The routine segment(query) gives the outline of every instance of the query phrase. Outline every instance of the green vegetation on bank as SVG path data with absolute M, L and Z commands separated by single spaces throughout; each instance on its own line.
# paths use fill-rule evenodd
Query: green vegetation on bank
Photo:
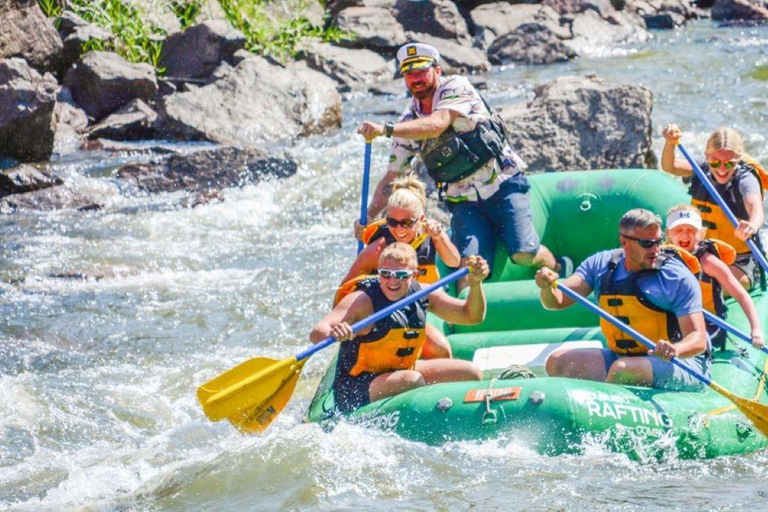
M 319 38 L 327 42 L 336 42 L 346 39 L 350 39 L 351 35 L 334 27 L 314 26 L 304 14 L 310 3 L 317 0 L 294 0 L 291 4 L 293 16 L 286 18 L 277 16 L 269 11 L 270 0 L 218 0 L 231 24 L 246 36 L 246 49 L 256 54 L 273 56 L 280 60 L 286 60 L 297 55 L 301 41 L 307 38 Z M 325 8 L 325 2 L 319 3 Z
M 338 42 L 351 36 L 335 27 L 314 25 L 305 14 L 308 7 L 316 3 L 325 9 L 326 0 L 289 0 L 280 4 L 290 7 L 282 11 L 275 7 L 278 2 L 274 0 L 217 0 L 229 23 L 246 36 L 246 49 L 256 54 L 270 56 L 285 61 L 296 56 L 302 41 L 308 38 L 318 38 L 324 41 Z M 87 21 L 95 24 L 114 35 L 114 41 L 91 40 L 85 46 L 83 51 L 100 50 L 116 52 L 128 61 L 149 63 L 162 72 L 158 65 L 162 50 L 162 41 L 167 35 L 165 30 L 149 22 L 146 13 L 125 0 L 67 0 L 67 8 Z M 199 17 L 203 11 L 205 0 L 168 0 L 164 6 L 178 18 L 182 30 L 197 23 Z M 62 14 L 62 0 L 38 0 L 40 7 L 48 17 L 57 18 Z

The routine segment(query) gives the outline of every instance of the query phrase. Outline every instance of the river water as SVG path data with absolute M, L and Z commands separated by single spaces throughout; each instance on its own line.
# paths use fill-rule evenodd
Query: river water
M 115 192 L 109 177 L 118 164 L 137 158 L 128 153 L 80 153 L 56 163 L 72 188 L 102 187 L 107 207 L 95 212 L 20 213 L 0 215 L 0 508 L 15 510 L 113 509 L 252 510 L 394 508 L 424 510 L 509 509 L 760 509 L 767 504 L 768 452 L 700 461 L 679 460 L 671 449 L 662 458 L 634 461 L 611 453 L 597 440 L 583 446 L 583 454 L 544 458 L 512 439 L 431 447 L 345 424 L 330 432 L 300 422 L 331 352 L 315 355 L 305 368 L 292 400 L 264 437 L 243 437 L 226 423 L 209 423 L 195 400 L 196 386 L 252 356 L 283 358 L 306 348 L 308 331 L 324 312 L 356 249 L 349 228 L 358 211 L 363 141 L 352 133 L 358 121 L 401 109 L 405 99 L 360 95 L 344 103 L 344 128 L 337 134 L 303 140 L 290 148 L 303 162 L 296 176 L 281 182 L 267 182 L 223 192 L 224 201 L 190 209 L 177 207 L 182 196 L 125 196 Z M 657 155 L 661 148 L 661 125 L 675 120 L 683 127 L 688 147 L 699 154 L 710 130 L 727 123 L 744 133 L 749 152 L 766 162 L 768 29 L 716 28 L 706 21 L 679 32 L 657 32 L 652 40 L 622 48 L 595 48 L 595 57 L 550 67 L 506 67 L 486 75 L 488 101 L 498 106 L 531 98 L 533 87 L 561 75 L 595 73 L 611 82 L 642 85 L 654 91 L 654 133 Z M 373 178 L 382 175 L 387 153 L 385 142 L 374 143 Z M 93 277 L 84 280 L 52 276 L 75 272 Z

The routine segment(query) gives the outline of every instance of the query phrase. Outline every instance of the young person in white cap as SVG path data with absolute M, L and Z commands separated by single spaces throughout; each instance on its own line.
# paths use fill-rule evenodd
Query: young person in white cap
M 750 324 L 752 343 L 756 348 L 764 347 L 764 338 L 758 314 L 750 295 L 741 285 L 729 267 L 735 260 L 737 255 L 735 249 L 723 241 L 712 239 L 703 239 L 703 224 L 697 208 L 688 204 L 681 204 L 669 209 L 666 221 L 667 237 L 671 243 L 693 254 L 700 262 L 702 271 L 697 275 L 702 291 L 703 308 L 725 319 L 726 308 L 723 302 L 722 290 L 734 297 L 744 311 Z M 713 324 L 707 323 L 707 328 L 714 346 L 724 348 L 725 333 Z
M 398 50 L 397 59 L 406 86 L 414 97 L 397 122 L 377 123 L 365 120 L 357 131 L 368 140 L 384 135 L 392 138 L 390 159 L 386 174 L 378 184 L 368 207 L 368 221 L 372 220 L 385 208 L 390 185 L 396 178 L 410 170 L 412 160 L 417 154 L 443 193 L 452 218 L 451 222 L 452 238 L 464 261 L 471 255 L 480 255 L 492 266 L 495 252 L 495 236 L 501 238 L 511 259 L 520 265 L 538 268 L 545 266 L 566 275 L 572 271 L 572 263 L 569 258 L 556 259 L 548 249 L 542 245 L 533 224 L 530 203 L 529 183 L 524 174 L 525 165 L 509 146 L 504 121 L 492 111 L 466 77 L 456 75 L 447 77 L 442 76 L 439 50 L 429 45 L 409 42 Z M 356 236 L 361 237 L 362 228 L 356 223 Z

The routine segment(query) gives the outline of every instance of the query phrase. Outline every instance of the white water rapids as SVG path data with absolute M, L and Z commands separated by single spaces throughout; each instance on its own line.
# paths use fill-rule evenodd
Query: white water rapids
M 243 437 L 227 424 L 206 421 L 195 399 L 196 386 L 244 360 L 261 355 L 280 359 L 306 348 L 309 330 L 328 308 L 332 294 L 355 253 L 350 224 L 358 214 L 363 142 L 353 131 L 362 118 L 389 119 L 403 108 L 404 98 L 355 96 L 344 104 L 344 127 L 339 133 L 303 140 L 289 149 L 303 163 L 294 178 L 223 191 L 224 201 L 192 208 L 177 208 L 179 195 L 127 198 L 115 192 L 109 177 L 115 166 L 133 159 L 130 154 L 82 153 L 56 163 L 72 187 L 104 187 L 106 208 L 94 212 L 18 213 L 0 215 L 0 510 L 104 510 L 119 509 L 234 510 L 401 508 L 411 510 L 749 509 L 766 507 L 768 452 L 700 461 L 680 461 L 672 449 L 638 462 L 610 453 L 597 438 L 583 447 L 583 454 L 547 458 L 531 452 L 519 438 L 431 447 L 344 424 L 331 432 L 300 422 L 331 352 L 316 355 L 307 365 L 290 404 L 264 437 Z M 768 63 L 768 29 L 717 29 L 702 21 L 682 31 L 656 33 L 655 38 L 635 46 L 601 51 L 606 56 L 553 66 L 496 69 L 487 76 L 487 99 L 495 106 L 529 99 L 533 88 L 560 75 L 594 73 L 611 82 L 641 85 L 654 91 L 654 148 L 660 154 L 662 125 L 674 121 L 683 127 L 687 148 L 699 155 L 710 131 L 725 123 L 740 130 L 752 155 L 768 163 L 767 83 L 748 75 Z M 373 182 L 382 174 L 387 155 L 386 143 L 377 140 L 373 154 Z M 68 280 L 51 275 L 78 272 L 93 278 Z

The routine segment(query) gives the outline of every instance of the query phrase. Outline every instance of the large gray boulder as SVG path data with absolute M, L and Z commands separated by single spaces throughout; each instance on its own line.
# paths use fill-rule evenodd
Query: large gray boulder
M 74 152 L 80 149 L 85 139 L 84 136 L 88 126 L 88 119 L 86 113 L 75 105 L 70 101 L 63 99 L 66 95 L 60 91 L 58 96 L 53 115 L 55 128 L 54 145 L 53 152 L 60 155 Z
M 0 155 L 10 157 L 23 162 L 39 161 L 48 159 L 53 151 L 54 137 L 54 127 L 53 112 L 56 99 L 57 82 L 49 72 L 42 76 L 21 58 L 0 60 Z
M 764 0 L 716 0 L 712 8 L 711 12 L 713 20 L 722 21 L 728 21 L 741 20 L 759 23 L 766 23 L 768 20 L 768 3 Z
M 639 167 L 652 168 L 656 166 L 656 158 L 651 148 L 651 126 L 652 94 L 648 89 L 629 85 L 612 85 L 591 74 L 585 77 L 562 77 L 536 89 L 535 98 L 526 105 L 520 104 L 502 109 L 501 114 L 509 127 L 514 148 L 533 171 L 555 171 L 581 169 L 628 168 Z
M 561 26 L 559 14 L 549 6 L 539 5 L 517 4 L 500 3 L 479 6 L 471 11 L 470 16 L 475 28 L 477 38 L 482 47 L 486 49 L 490 47 L 496 38 L 515 32 L 521 25 L 529 23 L 539 23 L 546 24 L 551 32 L 555 33 L 559 39 L 571 38 L 570 28 L 566 26 Z
M 37 0 L 1 0 L 0 5 L 0 18 L 2 26 L 0 30 L 0 59 L 15 57 L 22 57 L 35 68 L 42 71 L 55 71 L 62 48 L 62 41 L 53 26 L 40 9 Z
M 141 99 L 135 99 L 114 112 L 90 129 L 89 138 L 104 138 L 127 141 L 152 139 L 155 135 L 156 126 L 158 117 L 155 111 Z
M 391 77 L 394 71 L 393 59 L 388 60 L 373 51 L 365 49 L 351 49 L 315 40 L 307 43 L 299 55 L 310 67 L 332 78 L 338 82 L 339 91 L 344 92 L 365 88 L 378 81 Z
M 453 2 L 445 0 L 422 0 L 418 2 L 407 0 L 386 1 L 378 0 L 354 0 L 338 2 L 330 7 L 334 24 L 340 28 L 354 34 L 354 39 L 339 43 L 346 46 L 358 48 L 367 48 L 381 53 L 392 52 L 407 42 L 420 40 L 413 34 L 431 36 L 444 43 L 439 44 L 438 48 L 448 43 L 465 48 L 471 47 L 472 40 L 466 21 Z
M 646 25 L 648 29 L 674 29 L 684 25 L 686 22 L 685 16 L 674 12 L 666 11 L 651 15 L 645 15 L 644 18 Z
M 603 18 L 607 17 L 610 13 L 615 11 L 616 9 L 610 0 L 543 0 L 542 4 L 550 7 L 560 14 L 575 14 L 583 12 L 587 10 L 593 10 L 599 14 Z
M 114 40 L 114 35 L 98 26 L 94 24 L 87 22 L 72 11 L 65 11 L 58 19 L 58 31 L 63 43 L 63 48 L 58 66 L 59 76 L 65 76 L 70 67 L 79 59 L 82 54 L 86 44 L 92 41 L 108 42 Z
M 161 162 L 125 165 L 118 171 L 117 176 L 132 183 L 140 190 L 151 193 L 164 192 L 172 192 L 180 190 L 197 191 L 240 186 L 257 182 L 266 177 L 285 178 L 295 174 L 299 165 L 290 158 L 270 156 L 259 148 L 240 149 L 232 147 L 225 147 L 188 154 L 176 154 Z
M 205 140 L 243 147 L 253 146 L 271 140 L 278 140 L 320 133 L 341 126 L 341 98 L 332 79 L 307 67 L 305 63 L 295 63 L 285 67 L 273 64 L 262 58 L 253 56 L 239 63 L 230 73 L 209 85 L 164 97 L 159 105 L 160 123 L 160 135 L 171 139 L 194 140 Z
M 605 49 L 620 43 L 643 41 L 649 37 L 642 19 L 638 18 L 637 23 L 622 12 L 615 12 L 607 19 L 602 18 L 598 12 L 590 8 L 578 14 L 572 15 L 571 30 L 573 39 L 565 42 L 579 55 L 584 56 L 599 54 Z
M 160 66 L 166 67 L 166 76 L 172 79 L 203 79 L 209 77 L 222 62 L 228 62 L 232 63 L 235 52 L 245 47 L 245 36 L 224 20 L 211 20 L 188 28 L 182 32 L 176 32 L 167 37 L 163 44 Z
M 148 64 L 143 63 L 135 64 L 128 62 L 115 53 L 95 51 L 86 54 L 68 72 L 64 83 L 71 91 L 75 101 L 90 117 L 99 120 L 136 98 L 148 100 L 154 96 L 158 89 L 154 68 Z
M 395 17 L 405 31 L 431 35 L 437 38 L 451 41 L 460 45 L 467 46 L 471 45 L 471 38 L 466 22 L 460 13 L 455 3 L 441 0 L 423 0 L 416 2 L 409 0 L 395 0 L 393 7 Z
M 24 193 L 10 195 L 0 199 L 0 213 L 9 213 L 20 210 L 27 211 L 56 211 L 64 209 L 69 210 L 89 211 L 99 209 L 107 202 L 108 198 L 118 195 L 119 191 L 116 184 L 106 180 L 94 179 L 81 179 L 73 182 Z
M 494 63 L 498 64 L 512 62 L 530 64 L 551 64 L 557 62 L 567 61 L 577 56 L 577 52 L 563 41 L 551 24 L 539 22 L 529 22 L 519 26 L 513 31 L 495 39 L 488 50 L 489 59 Z
M 18 166 L 0 171 L 0 197 L 9 195 L 29 192 L 46 188 L 62 184 L 61 180 L 47 171 L 47 169 L 27 164 L 20 164 Z
M 441 68 L 445 74 L 454 74 L 459 73 L 463 74 L 486 71 L 490 68 L 490 64 L 484 53 L 478 49 L 473 47 L 460 44 L 452 40 L 446 39 L 441 39 L 429 34 L 407 32 L 409 40 L 429 44 L 433 46 L 439 50 L 441 57 Z
M 366 48 L 379 51 L 393 51 L 407 42 L 404 29 L 395 17 L 392 11 L 386 7 L 376 7 L 354 6 L 342 10 L 338 15 L 335 21 L 337 27 L 352 34 L 353 39 L 339 43 L 356 48 Z

